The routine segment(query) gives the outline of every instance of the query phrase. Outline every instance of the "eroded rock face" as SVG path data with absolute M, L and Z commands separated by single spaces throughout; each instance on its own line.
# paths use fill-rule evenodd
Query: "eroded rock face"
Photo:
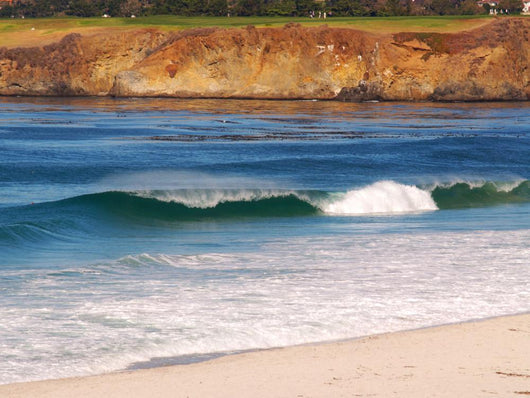
M 87 95 L 107 95 L 114 82 L 117 73 L 132 68 L 165 40 L 165 36 L 161 33 L 154 30 L 142 30 L 133 33 L 115 33 L 111 35 L 98 35 L 85 37 L 78 34 L 71 34 L 66 36 L 59 42 L 49 46 L 30 48 L 18 48 L 12 49 L 0 48 L 0 95 L 64 96 Z
M 154 30 L 101 34 L 88 37 L 73 33 L 54 45 L 36 48 L 0 49 L 0 95 L 87 95 L 307 99 L 337 99 L 349 101 L 388 100 L 416 101 L 421 100 L 449 101 L 502 100 L 528 100 L 530 93 L 530 74 L 528 67 L 530 40 L 530 20 L 521 18 L 492 20 L 489 25 L 472 31 L 453 34 L 425 33 L 372 34 L 351 29 L 322 27 L 306 28 L 292 23 L 282 28 L 198 29 L 175 32 L 162 32 Z

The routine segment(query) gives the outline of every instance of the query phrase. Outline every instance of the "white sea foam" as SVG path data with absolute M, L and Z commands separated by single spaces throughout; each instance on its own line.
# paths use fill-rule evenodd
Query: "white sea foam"
M 379 181 L 369 186 L 354 190 L 348 192 L 341 197 L 327 204 L 323 205 L 322 209 L 325 213 L 334 214 L 355 215 L 385 213 L 393 213 L 431 211 L 438 209 L 429 192 L 420 189 L 414 186 L 400 184 L 393 181 Z
M 264 244 L 257 251 L 234 253 L 211 253 L 187 255 L 145 254 L 130 256 L 114 261 L 57 272 L 48 270 L 15 271 L 8 275 L 9 285 L 4 286 L 6 293 L 0 299 L 0 383 L 108 372 L 151 358 L 271 347 L 351 337 L 525 311 L 530 301 L 528 260 L 530 254 L 528 229 L 519 231 L 445 232 L 421 234 L 352 235 L 316 236 L 281 239 Z
M 449 182 L 436 182 L 420 186 L 409 185 L 391 181 L 379 181 L 367 186 L 344 192 L 332 192 L 269 188 L 196 188 L 176 189 L 136 190 L 132 191 L 136 196 L 181 204 L 191 208 L 213 208 L 222 203 L 239 202 L 250 202 L 282 197 L 293 196 L 319 209 L 324 213 L 332 215 L 352 215 L 385 214 L 431 211 L 439 210 L 431 195 L 437 187 L 448 189 L 463 182 L 473 188 L 480 188 L 487 184 L 493 184 L 498 191 L 509 192 L 526 180 L 520 179 L 503 182 L 489 181 L 477 179 L 454 179 Z
M 523 179 L 513 181 L 509 182 L 495 182 L 494 184 L 498 190 L 499 191 L 505 192 L 509 192 L 516 188 L 522 183 L 526 180 Z
M 142 197 L 156 199 L 161 201 L 179 203 L 191 208 L 212 208 L 222 203 L 244 201 L 248 202 L 292 195 L 303 201 L 305 201 L 328 214 L 357 215 L 382 213 L 386 214 L 437 210 L 437 207 L 428 191 L 423 190 L 414 186 L 401 184 L 393 181 L 379 181 L 369 186 L 344 193 L 330 193 L 326 194 L 318 192 L 270 189 L 200 189 L 178 190 L 148 190 L 136 191 L 135 194 Z
M 472 189 L 481 188 L 487 184 L 492 184 L 501 192 L 509 192 L 526 180 L 520 177 L 509 176 L 503 181 L 490 180 L 479 177 L 449 177 L 444 181 L 436 181 L 425 184 L 422 188 L 430 192 L 431 192 L 438 187 L 443 188 L 450 188 L 458 184 L 466 184 Z
M 188 207 L 195 208 L 213 208 L 221 203 L 245 201 L 247 202 L 268 199 L 275 197 L 284 197 L 292 194 L 299 196 L 296 192 L 284 190 L 256 189 L 191 189 L 189 190 L 167 190 L 163 191 L 157 190 L 148 190 L 135 192 L 138 196 L 155 199 L 166 202 L 172 202 L 182 204 Z

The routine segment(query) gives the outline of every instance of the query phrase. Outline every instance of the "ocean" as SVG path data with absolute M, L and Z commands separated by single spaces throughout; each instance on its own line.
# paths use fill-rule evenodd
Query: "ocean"
M 241 351 L 354 338 L 368 335 L 530 311 L 530 105 L 526 103 L 362 103 L 293 101 L 70 98 L 2 98 L 0 110 L 0 384 L 94 374 L 168 364 L 187 363 Z

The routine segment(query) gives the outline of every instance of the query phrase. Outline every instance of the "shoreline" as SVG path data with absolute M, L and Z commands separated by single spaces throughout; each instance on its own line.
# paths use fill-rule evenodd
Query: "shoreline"
M 367 336 L 350 340 L 311 344 L 222 355 L 214 359 L 185 365 L 175 365 L 122 371 L 100 375 L 0 385 L 0 395 L 7 397 L 67 397 L 71 396 L 104 397 L 219 397 L 230 396 L 279 397 L 379 396 L 414 397 L 438 396 L 443 397 L 472 397 L 496 394 L 503 397 L 530 395 L 530 313 L 524 313 L 411 330 Z
M 0 101 L 8 101 L 14 99 L 21 100 L 22 102 L 34 100 L 103 100 L 127 101 L 150 100 L 157 100 L 200 101 L 252 101 L 275 102 L 311 102 L 334 103 L 369 104 L 379 103 L 384 104 L 448 104 L 462 103 L 463 104 L 499 104 L 516 103 L 525 104 L 530 103 L 530 98 L 524 99 L 517 98 L 497 99 L 453 99 L 449 100 L 441 99 L 417 99 L 413 100 L 403 99 L 382 99 L 352 100 L 335 97 L 331 98 L 298 98 L 242 97 L 226 97 L 206 96 L 202 97 L 196 96 L 185 97 L 175 96 L 130 96 L 98 95 L 28 95 L 14 94 L 12 95 L 0 94 Z
M 279 350 L 295 347 L 308 347 L 332 344 L 352 343 L 360 340 L 376 338 L 379 336 L 401 333 L 411 333 L 424 330 L 446 327 L 471 323 L 484 322 L 501 318 L 514 317 L 527 315 L 530 316 L 530 311 L 526 312 L 502 315 L 497 315 L 484 318 L 475 318 L 463 321 L 452 322 L 401 330 L 370 334 L 353 337 L 304 343 L 286 346 L 281 346 L 265 348 L 245 349 L 240 350 L 216 352 L 166 357 L 155 357 L 148 360 L 136 362 L 132 363 L 125 368 L 113 371 L 105 374 L 121 373 L 125 372 L 161 368 L 177 366 L 184 366 L 212 361 L 221 358 L 259 352 Z M 96 375 L 80 376 L 78 377 L 89 377 L 102 375 L 104 374 L 94 374 Z M 46 379 L 37 381 L 57 380 L 55 379 Z M 17 383 L 8 383 L 12 385 Z

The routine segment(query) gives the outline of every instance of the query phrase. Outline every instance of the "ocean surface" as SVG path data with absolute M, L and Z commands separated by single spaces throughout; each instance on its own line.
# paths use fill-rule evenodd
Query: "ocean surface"
M 0 383 L 94 374 L 132 368 L 194 361 L 237 351 L 352 338 L 366 335 L 530 311 L 530 105 L 526 103 L 453 104 L 349 103 L 305 101 L 239 101 L 231 100 L 2 98 L 0 110 Z

